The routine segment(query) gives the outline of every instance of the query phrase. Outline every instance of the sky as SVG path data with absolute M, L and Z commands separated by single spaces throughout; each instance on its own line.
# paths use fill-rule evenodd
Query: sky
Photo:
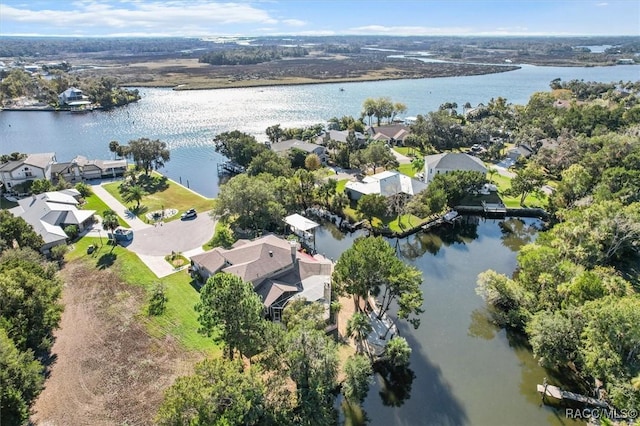
M 395 1 L 361 0 L 257 0 L 253 1 L 179 0 L 167 1 L 143 0 L 0 0 L 0 35 L 61 36 L 183 36 L 194 37 L 229 36 L 304 35 L 454 35 L 458 36 L 487 35 L 491 36 L 512 35 L 522 36 L 533 35 L 561 36 L 566 35 L 640 35 L 640 0 L 399 0 Z

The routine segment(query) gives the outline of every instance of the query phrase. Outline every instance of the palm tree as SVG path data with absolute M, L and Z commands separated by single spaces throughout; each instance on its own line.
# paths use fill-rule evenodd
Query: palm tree
M 119 227 L 119 223 L 118 218 L 116 214 L 113 210 L 105 210 L 103 213 L 102 222 L 102 226 L 104 230 L 112 232 Z
M 125 193 L 123 194 L 123 198 L 125 202 L 136 202 L 136 209 L 140 208 L 140 203 L 142 199 L 147 193 L 141 186 L 137 185 L 126 186 Z
M 493 183 L 493 176 L 498 172 L 497 169 L 493 168 L 489 168 L 487 171 L 487 173 L 489 176 L 489 182 L 492 183 Z
M 347 325 L 347 333 L 348 337 L 356 339 L 357 344 L 356 351 L 358 352 L 362 352 L 363 344 L 369 333 L 373 330 L 369 317 L 365 313 L 357 312 L 348 320 Z

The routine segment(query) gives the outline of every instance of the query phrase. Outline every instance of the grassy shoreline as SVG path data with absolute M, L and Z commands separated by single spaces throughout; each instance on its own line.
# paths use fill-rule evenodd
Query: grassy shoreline
M 352 77 L 345 77 L 327 78 L 322 80 L 305 77 L 285 77 L 278 79 L 270 79 L 266 78 L 231 81 L 225 78 L 213 78 L 194 75 L 184 74 L 177 78 L 160 75 L 150 81 L 128 81 L 122 87 L 171 88 L 178 91 L 227 89 L 235 88 L 275 87 L 284 86 L 295 86 L 321 84 L 333 84 L 367 82 L 394 80 L 409 80 L 452 77 L 459 77 L 479 75 L 496 74 L 517 70 L 521 66 L 505 67 L 503 71 L 492 69 L 485 72 L 470 72 L 451 75 L 447 74 L 423 75 L 418 76 L 396 75 L 385 74 L 392 69 L 372 71 L 368 74 Z

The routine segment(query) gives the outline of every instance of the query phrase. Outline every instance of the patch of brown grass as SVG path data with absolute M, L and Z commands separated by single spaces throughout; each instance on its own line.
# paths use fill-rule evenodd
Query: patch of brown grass
M 139 314 L 145 299 L 145 290 L 121 282 L 115 273 L 109 270 L 98 270 L 87 266 L 82 262 L 72 262 L 63 268 L 62 275 L 66 284 L 63 291 L 65 309 L 52 351 L 54 359 L 44 390 L 34 405 L 32 419 L 35 423 L 51 425 L 114 424 L 142 425 L 151 424 L 166 388 L 172 384 L 176 377 L 191 373 L 192 365 L 202 356 L 184 350 L 175 341 L 153 338 L 146 331 L 144 317 Z

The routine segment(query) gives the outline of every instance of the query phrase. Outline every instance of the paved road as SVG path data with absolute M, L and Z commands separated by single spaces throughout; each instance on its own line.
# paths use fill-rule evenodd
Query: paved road
M 396 151 L 395 149 L 391 148 L 391 151 L 398 161 L 399 164 L 408 164 L 412 162 L 412 159 Z
M 171 222 L 153 225 L 145 223 L 130 212 L 127 207 L 123 205 L 106 191 L 100 184 L 92 184 L 92 191 L 105 202 L 109 208 L 115 211 L 128 223 L 130 228 L 134 230 L 134 239 L 125 247 L 133 252 L 160 278 L 176 272 L 163 258 L 173 252 L 179 252 L 188 257 L 204 252 L 201 247 L 214 236 L 216 222 L 209 216 L 208 212 L 201 212 L 195 219 L 185 220 L 176 220 Z M 106 237 L 106 233 L 101 234 L 102 229 L 101 224 L 96 224 L 89 234 L 95 236 Z
M 126 247 L 139 254 L 147 255 L 165 256 L 174 252 L 178 252 L 183 253 L 200 247 L 210 240 L 214 232 L 215 223 L 207 212 L 201 212 L 196 218 L 188 220 L 176 220 L 171 222 L 157 224 L 156 226 L 150 225 L 144 228 L 134 232 L 134 237 L 132 242 Z

